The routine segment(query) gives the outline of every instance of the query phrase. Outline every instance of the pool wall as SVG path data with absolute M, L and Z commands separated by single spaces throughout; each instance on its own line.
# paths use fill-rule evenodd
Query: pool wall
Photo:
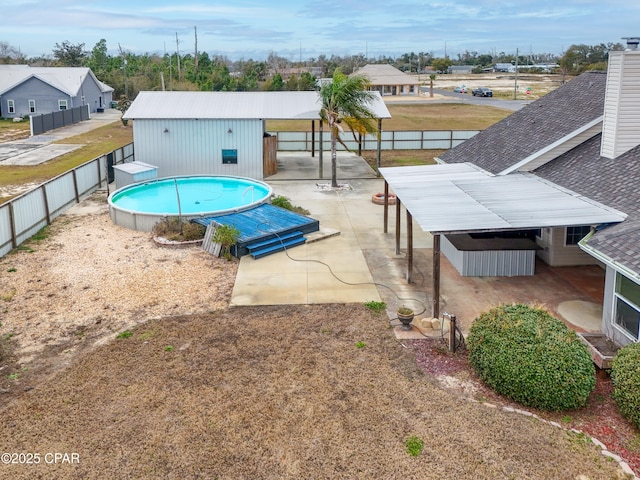
M 130 210 L 120 207 L 112 201 L 115 196 L 125 190 L 136 186 L 154 183 L 159 181 L 186 178 L 212 178 L 235 179 L 256 184 L 267 188 L 268 194 L 264 197 L 249 204 L 244 205 L 229 209 L 204 211 L 193 214 L 186 213 L 181 216 L 186 222 L 192 219 L 226 214 L 243 211 L 265 203 L 270 203 L 273 195 L 273 191 L 271 187 L 263 182 L 249 178 L 219 175 L 194 175 L 192 176 L 183 176 L 164 178 L 132 184 L 119 189 L 110 194 L 108 199 L 110 216 L 114 224 L 134 230 L 151 232 L 155 224 L 168 217 L 177 217 L 178 215 L 174 213 L 154 213 Z

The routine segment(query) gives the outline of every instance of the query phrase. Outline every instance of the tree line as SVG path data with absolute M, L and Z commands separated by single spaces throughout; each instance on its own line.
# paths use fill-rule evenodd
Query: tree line
M 348 75 L 364 65 L 373 63 L 390 64 L 407 73 L 446 73 L 452 65 L 472 65 L 475 72 L 481 72 L 497 63 L 509 63 L 521 65 L 530 65 L 544 63 L 559 65 L 558 74 L 575 75 L 588 70 L 606 70 L 608 52 L 625 49 L 621 43 L 612 43 L 593 45 L 571 45 L 561 56 L 550 54 L 526 54 L 518 55 L 496 52 L 481 54 L 474 51 L 466 51 L 454 57 L 436 57 L 430 52 L 405 53 L 397 57 L 383 56 L 372 58 L 361 54 L 348 56 L 324 55 L 297 62 L 279 56 L 274 52 L 269 54 L 266 60 L 242 59 L 233 61 L 223 55 L 210 55 L 206 52 L 151 54 L 136 54 L 123 50 L 118 44 L 118 55 L 109 55 L 106 40 L 101 38 L 91 50 L 86 50 L 84 43 L 73 44 L 67 41 L 55 45 L 51 55 L 32 58 L 27 58 L 16 48 L 0 40 L 0 64 L 28 64 L 36 66 L 83 66 L 91 68 L 98 79 L 114 88 L 114 98 L 126 97 L 134 99 L 139 91 L 148 90 L 241 91 L 270 90 L 314 90 L 319 77 L 332 77 L 336 69 Z

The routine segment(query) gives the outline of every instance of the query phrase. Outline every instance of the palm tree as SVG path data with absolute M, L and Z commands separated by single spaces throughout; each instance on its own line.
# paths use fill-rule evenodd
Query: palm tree
M 368 80 L 365 76 L 359 75 L 348 76 L 336 69 L 331 82 L 324 85 L 320 91 L 322 106 L 320 113 L 321 120 L 329 126 L 331 137 L 332 188 L 338 187 L 336 170 L 337 160 L 337 141 L 349 151 L 339 135 L 344 132 L 343 123 L 351 130 L 355 140 L 359 141 L 356 133 L 361 135 L 378 132 L 374 121 L 376 117 L 374 112 L 370 109 L 369 105 L 375 97 L 373 93 L 366 90 L 369 84 Z

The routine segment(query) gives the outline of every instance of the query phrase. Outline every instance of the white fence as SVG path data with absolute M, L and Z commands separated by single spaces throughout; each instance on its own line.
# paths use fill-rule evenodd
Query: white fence
M 410 150 L 433 149 L 450 149 L 479 133 L 479 130 L 467 131 L 381 131 L 381 150 Z M 277 134 L 279 151 L 311 151 L 315 146 L 315 150 L 319 150 L 320 144 L 320 133 L 315 131 L 315 141 L 311 132 L 271 132 L 272 136 Z M 361 148 L 349 133 L 345 133 L 341 138 L 351 151 L 366 150 L 377 150 L 378 140 L 376 135 L 367 135 L 362 138 Z M 330 151 L 330 133 L 325 130 L 322 137 L 323 151 Z M 338 143 L 338 148 L 344 150 L 343 146 Z
M 133 143 L 85 163 L 50 180 L 27 192 L 0 205 L 0 258 L 38 232 L 66 210 L 102 186 L 106 186 L 108 171 L 108 159 L 114 164 L 123 163 L 133 160 Z

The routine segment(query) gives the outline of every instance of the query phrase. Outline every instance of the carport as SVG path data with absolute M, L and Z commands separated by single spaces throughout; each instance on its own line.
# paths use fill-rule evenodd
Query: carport
M 493 175 L 469 163 L 455 164 L 379 168 L 385 181 L 384 232 L 388 232 L 388 208 L 389 188 L 396 196 L 396 254 L 400 254 L 401 205 L 405 205 L 407 230 L 407 260 L 406 281 L 412 283 L 413 257 L 413 238 L 412 223 L 414 218 L 422 230 L 433 235 L 433 285 L 432 316 L 439 317 L 441 235 L 453 234 L 514 231 L 550 227 L 564 227 L 590 225 L 602 226 L 621 222 L 626 218 L 626 214 L 558 186 L 529 173 L 515 173 L 499 176 Z

